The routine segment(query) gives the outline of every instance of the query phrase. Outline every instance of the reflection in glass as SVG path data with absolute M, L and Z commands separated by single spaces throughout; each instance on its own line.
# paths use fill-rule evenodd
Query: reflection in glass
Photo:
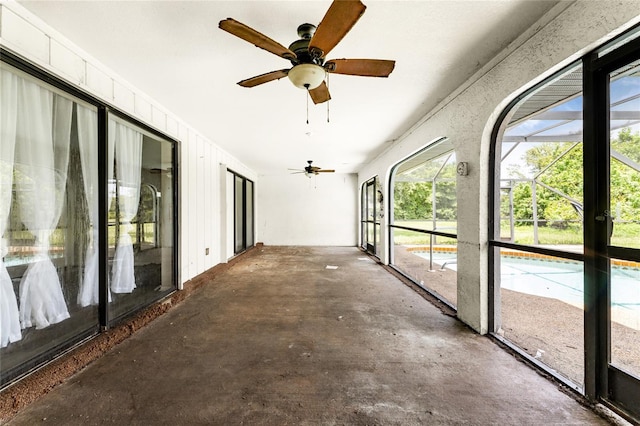
M 0 142 L 0 304 L 0 371 L 3 383 L 18 375 L 23 365 L 43 362 L 47 352 L 64 348 L 97 331 L 98 321 L 96 302 L 90 297 L 84 300 L 82 289 L 97 285 L 97 277 L 94 273 L 95 233 L 98 189 L 96 168 L 97 114 L 96 110 L 2 63 L 0 67 L 0 103 L 2 138 Z
M 128 122 L 111 116 L 109 120 L 108 162 L 109 190 L 109 207 L 108 218 L 110 226 L 109 241 L 109 285 L 111 302 L 109 306 L 110 319 L 114 321 L 164 296 L 175 289 L 173 249 L 174 242 L 173 231 L 173 144 L 161 139 Z

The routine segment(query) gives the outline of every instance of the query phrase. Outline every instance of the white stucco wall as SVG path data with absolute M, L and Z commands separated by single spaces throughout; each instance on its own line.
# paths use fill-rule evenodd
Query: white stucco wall
M 357 208 L 358 202 L 357 175 L 325 173 L 308 179 L 304 174 L 292 174 L 273 176 L 260 176 L 257 205 L 260 215 L 258 221 L 258 241 L 268 245 L 307 245 L 352 246 L 357 245 Z
M 640 21 L 640 1 L 625 0 L 600 2 L 592 1 L 578 1 L 557 6 L 460 88 L 441 103 L 392 146 L 359 172 L 359 184 L 374 175 L 379 175 L 387 198 L 389 171 L 394 164 L 440 137 L 447 136 L 455 147 L 457 160 L 469 162 L 469 175 L 457 178 L 458 228 L 458 295 L 457 299 L 458 317 L 480 333 L 488 332 L 488 208 L 490 135 L 499 113 L 518 94 Z M 384 251 L 386 260 L 389 248 L 385 246 Z
M 223 185 L 219 171 L 221 163 L 250 179 L 256 181 L 256 173 L 194 129 L 157 102 L 138 90 L 94 58 L 73 44 L 62 35 L 15 2 L 0 2 L 0 45 L 31 63 L 111 106 L 124 112 L 179 142 L 180 199 L 178 203 L 181 216 L 179 226 L 180 250 L 180 280 L 181 284 L 219 263 L 226 262 L 228 257 L 220 238 L 234 238 L 220 229 L 225 225 L 221 212 L 226 206 L 221 197 Z

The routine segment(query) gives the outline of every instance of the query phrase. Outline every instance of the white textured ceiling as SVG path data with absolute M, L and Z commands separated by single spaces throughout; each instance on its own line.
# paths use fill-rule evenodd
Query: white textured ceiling
M 288 62 L 218 29 L 218 21 L 230 17 L 250 26 L 286 46 L 297 39 L 296 27 L 305 21 L 318 25 L 331 1 L 49 1 L 19 1 L 27 8 L 83 49 L 260 174 L 286 174 L 289 168 L 302 168 L 309 159 L 317 165 L 345 173 L 355 172 L 405 132 L 432 108 L 536 21 L 558 1 L 530 0 L 364 1 L 368 9 L 354 27 L 330 54 L 328 58 L 375 58 L 396 60 L 396 67 L 388 79 L 330 75 L 329 124 L 327 120 L 327 104 L 314 105 L 309 101 L 309 124 L 306 124 L 306 93 L 292 85 L 286 78 L 249 89 L 235 84 L 240 80 L 267 72 L 290 67 Z

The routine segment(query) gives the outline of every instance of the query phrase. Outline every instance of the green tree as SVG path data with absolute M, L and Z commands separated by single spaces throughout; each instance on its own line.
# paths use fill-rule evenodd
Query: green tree
M 539 220 L 556 221 L 576 220 L 580 218 L 572 205 L 565 197 L 545 187 L 545 185 L 582 204 L 583 197 L 583 159 L 582 144 L 578 144 L 572 148 L 572 143 L 565 142 L 561 143 L 544 143 L 530 149 L 523 155 L 524 166 L 528 168 L 542 185 L 536 185 L 537 212 Z M 629 165 L 613 159 L 610 165 L 611 190 L 610 199 L 612 213 L 621 221 L 640 221 L 640 171 Z M 636 163 L 640 163 L 640 132 L 633 133 L 629 127 L 619 131 L 615 138 L 611 140 L 611 149 L 620 153 Z M 528 220 L 533 219 L 532 193 L 530 182 L 515 184 L 513 191 L 515 219 Z
M 409 172 L 401 173 L 394 185 L 394 217 L 399 220 L 430 220 L 433 216 L 433 183 L 435 178 L 435 211 L 437 220 L 452 220 L 456 218 L 457 212 L 455 176 L 455 158 L 451 153 L 422 164 Z
M 563 142 L 565 143 L 544 143 L 530 149 L 525 153 L 523 160 L 541 185 L 536 185 L 537 216 L 539 220 L 563 221 L 580 219 L 567 197 L 581 203 L 583 195 L 582 160 L 582 148 L 581 144 L 574 145 L 573 143 Z M 533 198 L 531 184 L 527 182 L 521 182 L 514 186 L 514 215 L 516 219 L 533 220 Z
M 430 182 L 396 182 L 394 186 L 394 218 L 400 220 L 416 220 L 430 218 L 432 214 L 431 207 L 431 195 L 432 191 Z
M 611 141 L 611 149 L 616 151 L 624 155 L 635 162 L 640 163 L 640 132 L 632 133 L 630 128 L 626 127 L 619 131 L 616 138 Z

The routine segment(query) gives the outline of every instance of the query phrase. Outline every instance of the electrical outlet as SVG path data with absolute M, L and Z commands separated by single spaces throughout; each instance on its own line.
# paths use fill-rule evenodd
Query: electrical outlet
M 209 255 L 209 248 L 205 248 L 205 255 Z

